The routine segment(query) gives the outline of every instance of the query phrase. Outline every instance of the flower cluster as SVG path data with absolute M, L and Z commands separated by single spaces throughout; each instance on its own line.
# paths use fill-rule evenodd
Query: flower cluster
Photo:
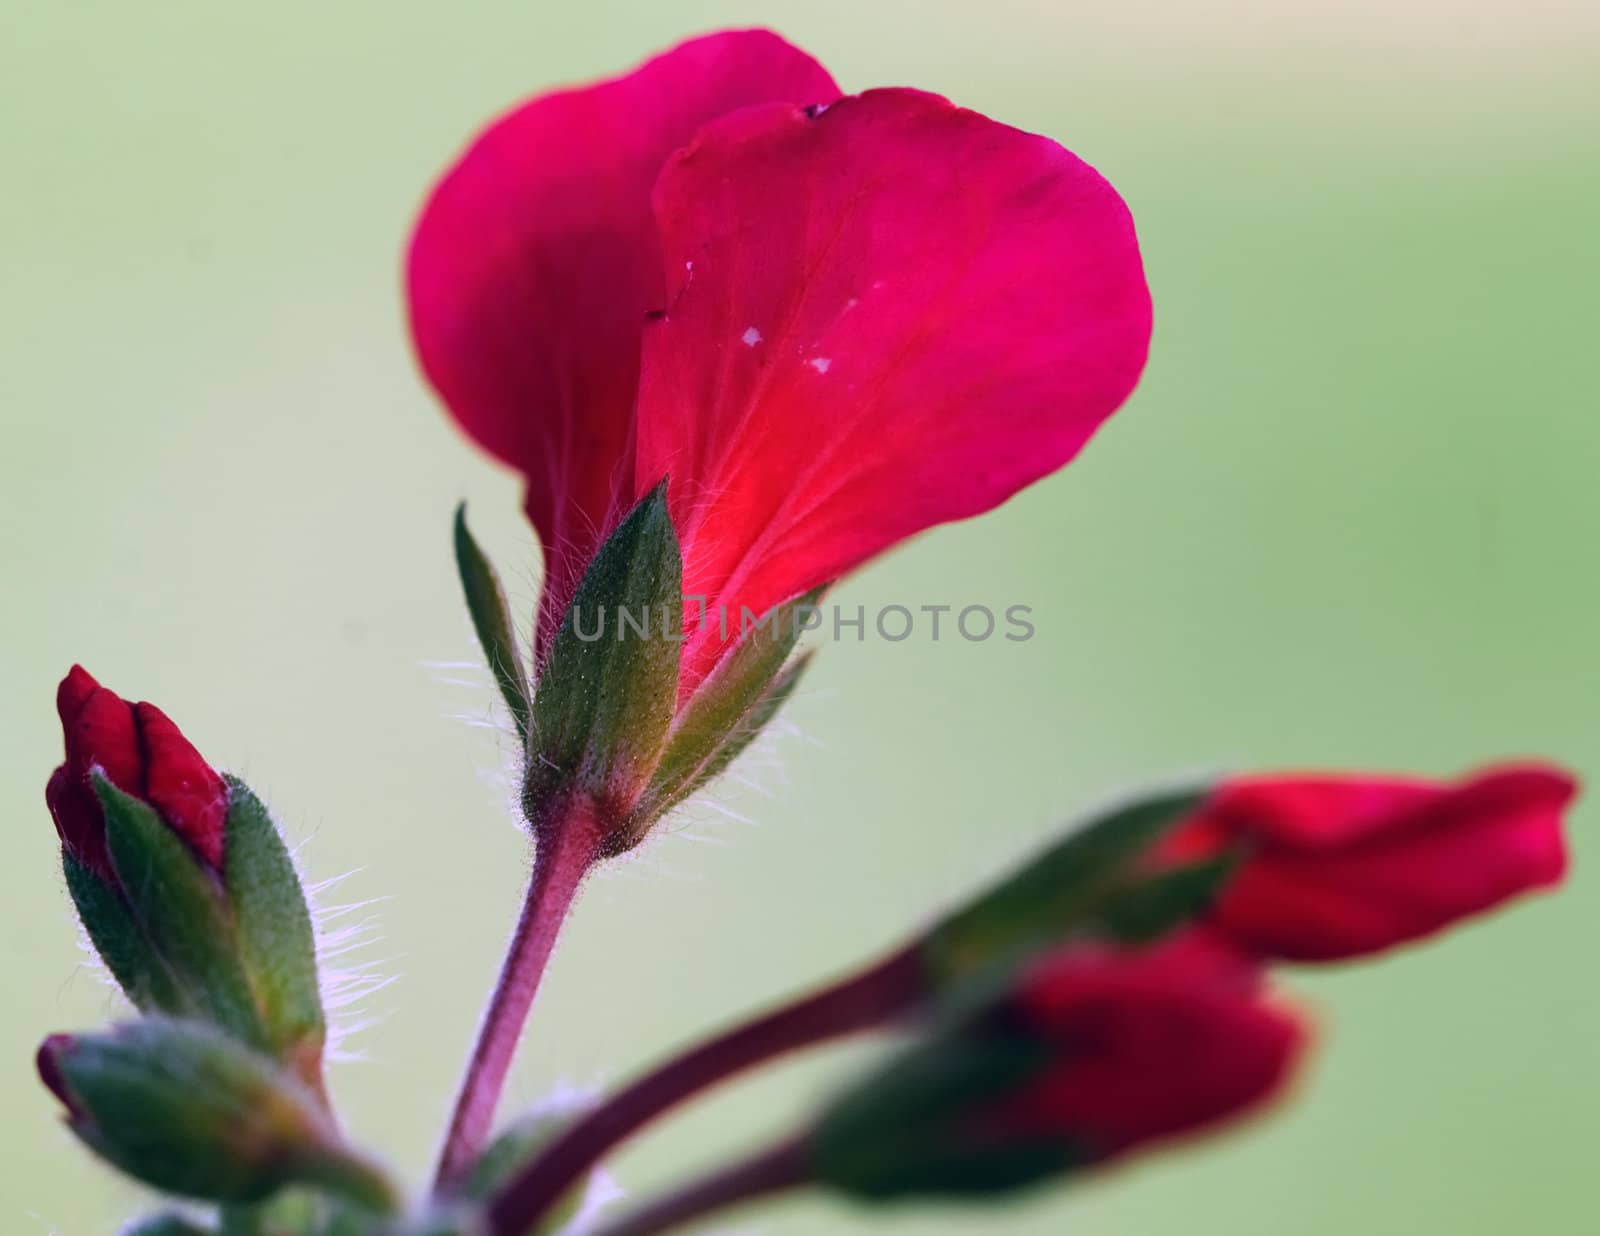
M 1129 209 L 1103 177 L 1063 147 L 913 89 L 844 93 L 817 61 L 771 33 L 741 30 L 692 40 L 611 81 L 541 96 L 510 111 L 472 140 L 426 200 L 406 260 L 410 324 L 423 371 L 464 433 L 519 474 L 546 568 L 538 610 L 525 632 L 459 510 L 453 548 L 469 614 L 521 743 L 521 804 L 536 858 L 526 902 L 450 1118 L 434 1183 L 414 1201 L 340 1131 L 322 1073 L 326 1026 L 311 919 L 293 863 L 267 810 L 241 781 L 217 772 L 158 707 L 128 703 L 74 666 L 57 693 L 66 754 L 45 789 L 77 915 L 135 1015 L 105 1032 L 48 1037 L 36 1063 L 73 1133 L 111 1165 L 165 1193 L 218 1208 L 158 1214 L 127 1230 L 154 1236 L 526 1236 L 580 1229 L 584 1190 L 612 1150 L 670 1110 L 779 1057 L 852 1034 L 889 1039 L 875 1063 L 758 1150 L 585 1232 L 653 1236 L 743 1202 L 805 1187 L 864 1202 L 989 1198 L 1068 1179 L 1259 1111 L 1300 1068 L 1312 1034 L 1279 985 L 1281 966 L 1354 960 L 1413 942 L 1563 879 L 1563 822 L 1577 785 L 1561 768 L 1530 762 L 1491 767 L 1454 781 L 1348 773 L 1262 774 L 1146 791 L 1079 821 L 1015 868 L 842 977 L 678 1051 L 591 1107 L 496 1124 L 505 1079 L 559 932 L 590 870 L 640 845 L 660 820 L 729 766 L 785 703 L 813 654 L 798 647 L 819 598 L 842 576 L 925 528 L 985 512 L 1069 462 L 1134 390 L 1146 358 L 1152 313 Z

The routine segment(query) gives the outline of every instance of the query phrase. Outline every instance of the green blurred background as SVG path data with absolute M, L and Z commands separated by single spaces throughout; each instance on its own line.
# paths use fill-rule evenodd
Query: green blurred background
M 270 795 L 315 877 L 355 871 L 333 900 L 379 898 L 380 938 L 361 956 L 398 980 L 364 1002 L 363 1061 L 333 1073 L 352 1125 L 417 1174 L 426 1162 L 525 875 L 524 847 L 506 814 L 509 753 L 474 653 L 448 561 L 448 514 L 462 496 L 529 613 L 537 574 L 514 483 L 458 440 L 414 376 L 401 325 L 397 257 L 420 194 L 471 129 L 513 99 L 550 84 L 614 72 L 691 31 L 768 22 L 817 53 L 848 87 L 913 83 L 1066 142 L 1120 186 L 1140 223 L 1159 317 L 1153 360 L 1141 392 L 1076 465 L 985 519 L 932 534 L 848 582 L 843 604 L 1032 604 L 1039 635 L 1030 643 L 844 643 L 826 647 L 776 749 L 742 768 L 748 782 L 592 886 L 558 958 L 511 1091 L 522 1105 L 558 1086 L 603 1084 L 711 1022 L 856 959 L 1033 843 L 1064 814 L 1137 779 L 1199 768 L 1325 764 L 1451 772 L 1496 755 L 1539 752 L 1600 775 L 1600 501 L 1595 332 L 1600 323 L 1600 20 L 1588 5 L 1293 3 L 710 3 L 217 4 L 24 3 L 0 16 L 0 502 L 0 805 L 0 1112 L 0 1224 L 7 1232 L 99 1236 L 141 1201 L 69 1144 L 29 1066 L 43 1032 L 95 1024 L 115 1005 L 75 948 L 41 787 L 60 750 L 51 692 L 74 659 L 124 693 L 162 703 L 210 756 Z M 1324 1046 L 1294 1102 L 1254 1129 L 1002 1212 L 898 1212 L 882 1219 L 815 1202 L 737 1218 L 736 1228 L 776 1233 L 969 1232 L 1092 1236 L 1593 1233 L 1593 1153 L 1600 1136 L 1600 1001 L 1589 803 L 1573 821 L 1580 870 L 1564 893 L 1381 964 L 1295 981 L 1325 1023 Z M 777 1074 L 662 1129 L 618 1161 L 633 1191 L 771 1131 L 852 1060 L 847 1052 Z

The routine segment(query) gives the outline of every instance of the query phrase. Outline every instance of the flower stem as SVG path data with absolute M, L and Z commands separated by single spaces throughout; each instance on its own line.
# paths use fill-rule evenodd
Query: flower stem
M 913 1008 L 927 992 L 919 953 L 905 948 L 850 977 L 697 1045 L 633 1082 L 559 1135 L 489 1206 L 489 1236 L 522 1236 L 609 1152 L 646 1124 L 686 1099 L 754 1066 L 806 1046 L 885 1025 Z
M 785 1141 L 729 1168 L 720 1170 L 647 1204 L 613 1224 L 601 1227 L 596 1236 L 655 1236 L 678 1227 L 691 1220 L 756 1199 L 783 1193 L 809 1183 L 812 1177 L 804 1140 Z
M 495 989 L 487 1006 L 440 1154 L 435 1186 L 447 1187 L 467 1169 L 486 1142 L 521 1033 L 559 933 L 585 875 L 597 859 L 601 832 L 588 804 L 573 809 L 560 823 L 542 830 L 531 883 Z

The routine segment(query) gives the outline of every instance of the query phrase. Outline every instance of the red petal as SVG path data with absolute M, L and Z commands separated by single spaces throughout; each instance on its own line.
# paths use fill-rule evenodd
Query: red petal
M 1190 1132 L 1240 1114 L 1272 1096 L 1287 1077 L 1304 1044 L 1305 1030 L 1293 1015 L 1236 986 L 1214 982 L 1209 974 L 1186 974 L 1158 954 L 1083 962 L 1065 954 L 1034 969 L 1019 1000 L 1031 1028 L 1059 1046 L 1061 1061 L 1001 1115 L 1010 1131 L 1062 1136 L 1089 1148 L 1097 1158 L 1109 1157 L 1155 1139 Z
M 99 767 L 113 784 L 130 795 L 143 796 L 145 786 L 144 761 L 132 705 L 104 686 L 76 664 L 58 687 L 57 706 L 63 728 L 68 770 L 86 782 L 90 768 Z
M 640 394 L 637 484 L 641 489 L 670 474 L 672 510 L 685 548 L 685 590 L 726 606 L 731 630 L 745 605 L 755 614 L 834 578 L 922 528 L 985 511 L 1067 462 L 1130 393 L 1145 363 L 1151 311 L 1131 219 L 1119 195 L 1093 169 L 1052 141 L 1015 130 L 922 92 L 884 89 L 841 100 L 818 115 L 783 105 L 749 110 L 710 126 L 665 168 L 654 193 L 668 279 L 668 312 L 646 332 Z M 714 628 L 688 647 L 684 686 L 695 683 L 720 650 Z
M 613 80 L 540 97 L 517 108 L 482 132 L 435 189 L 417 225 L 407 264 L 411 321 L 421 365 L 466 433 L 527 477 L 527 508 L 546 548 L 547 582 L 541 631 L 548 634 L 549 614 L 559 615 L 631 479 L 632 428 L 643 318 L 663 305 L 660 249 L 650 208 L 650 191 L 662 166 L 704 123 L 743 106 L 777 100 L 806 104 L 830 101 L 839 91 L 815 60 L 768 31 L 726 32 L 692 40 Z
M 46 801 L 64 850 L 110 884 L 116 881 L 111 865 L 101 808 L 90 787 L 83 779 L 72 775 L 65 763 L 55 769 L 47 782 Z
M 144 794 L 144 762 L 132 706 L 99 683 L 80 666 L 74 665 L 57 688 L 57 708 L 63 731 L 66 760 L 50 776 L 45 797 L 60 839 L 68 852 L 107 881 L 114 879 L 106 843 L 103 813 L 89 780 L 90 769 L 99 768 L 114 785 L 132 795 Z
M 139 703 L 135 709 L 148 758 L 146 798 L 174 831 L 184 838 L 216 870 L 222 869 L 227 805 L 224 782 L 160 708 L 148 703 Z
M 1239 794 L 1223 794 L 1208 826 L 1255 842 L 1256 847 L 1213 916 L 1218 927 L 1261 954 L 1306 961 L 1326 961 L 1365 955 L 1422 937 L 1530 891 L 1558 884 L 1567 868 L 1562 817 L 1577 789 L 1573 778 L 1558 769 L 1531 765 L 1490 770 L 1453 786 L 1422 787 L 1417 783 L 1353 778 L 1254 782 Z M 1375 807 L 1387 798 L 1393 808 L 1386 814 Z M 1341 821 L 1339 807 L 1351 810 Z
M 131 704 L 100 684 L 79 666 L 74 666 L 58 688 L 57 705 L 63 726 L 67 759 L 51 776 L 46 789 L 47 804 L 67 851 L 108 881 L 116 879 L 107 849 L 103 811 L 90 783 L 90 771 L 98 768 L 118 789 L 147 802 L 216 869 L 222 866 L 227 794 L 222 780 L 160 709 L 148 703 Z

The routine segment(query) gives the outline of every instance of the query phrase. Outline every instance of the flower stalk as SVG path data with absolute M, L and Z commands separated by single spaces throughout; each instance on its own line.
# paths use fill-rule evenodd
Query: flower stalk
M 591 804 L 581 798 L 569 803 L 562 827 L 549 830 L 538 850 L 532 879 L 498 979 L 485 1012 L 442 1145 L 435 1182 L 442 1189 L 456 1183 L 485 1145 L 520 1036 L 554 949 L 555 943 L 583 880 L 600 855 L 605 833 Z
M 597 1162 L 643 1127 L 690 1098 L 753 1067 L 770 1062 L 793 1051 L 885 1026 L 915 1009 L 928 992 L 924 966 L 916 948 L 897 951 L 853 975 L 698 1044 L 641 1077 L 568 1128 L 494 1201 L 489 1212 L 491 1236 L 510 1236 L 530 1230 Z

